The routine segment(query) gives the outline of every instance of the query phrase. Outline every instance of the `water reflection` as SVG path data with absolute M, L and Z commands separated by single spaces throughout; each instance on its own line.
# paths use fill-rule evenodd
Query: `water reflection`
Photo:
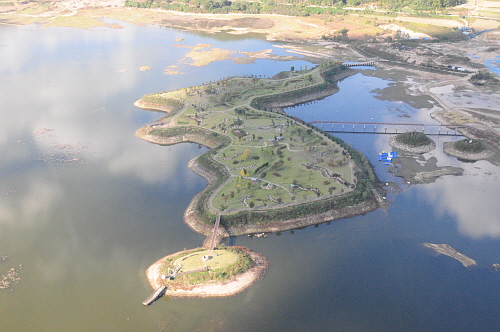
M 500 238 L 500 220 L 498 216 L 500 212 L 500 207 L 497 202 L 498 190 L 500 185 L 500 181 L 497 175 L 497 168 L 486 161 L 480 161 L 473 164 L 463 164 L 460 166 L 466 169 L 466 176 L 458 177 L 444 177 L 438 181 L 435 185 L 423 186 L 417 188 L 423 199 L 435 206 L 436 212 L 441 215 L 446 214 L 454 217 L 457 221 L 457 228 L 463 234 L 476 239 L 484 237 Z
M 143 309 L 140 304 L 150 291 L 143 274 L 149 264 L 172 252 L 200 245 L 204 239 L 181 222 L 183 213 L 191 198 L 207 184 L 185 166 L 190 159 L 207 150 L 190 143 L 165 148 L 134 138 L 135 129 L 159 116 L 133 108 L 132 103 L 143 94 L 193 85 L 236 73 L 266 75 L 307 64 L 301 60 L 287 63 L 261 60 L 249 65 L 236 65 L 229 61 L 198 68 L 186 65 L 186 75 L 164 76 L 163 69 L 180 61 L 187 50 L 170 46 L 176 38 L 186 38 L 186 44 L 215 43 L 214 47 L 255 51 L 273 47 L 262 40 L 232 40 L 228 47 L 224 40 L 172 30 L 124 25 L 122 30 L 35 29 L 31 27 L 0 27 L 0 154 L 0 195 L 0 255 L 12 255 L 10 261 L 0 263 L 0 274 L 22 263 L 21 280 L 11 291 L 0 292 L 2 329 L 14 331 L 151 331 L 155 330 L 190 331 L 211 328 L 223 331 L 330 330 L 360 331 L 444 330 L 447 321 L 485 331 L 495 330 L 498 313 L 498 276 L 485 277 L 424 255 L 417 245 L 432 238 L 460 241 L 460 237 L 444 226 L 438 215 L 446 216 L 449 228 L 459 227 L 465 238 L 487 236 L 498 238 L 498 225 L 493 218 L 498 212 L 494 202 L 497 171 L 485 162 L 465 165 L 467 175 L 461 178 L 445 177 L 428 186 L 417 186 L 401 194 L 387 211 L 378 210 L 367 215 L 282 234 L 265 239 L 229 238 L 229 244 L 244 245 L 264 254 L 272 263 L 267 275 L 245 293 L 228 299 L 171 299 Z M 292 110 L 307 121 L 326 119 L 400 121 L 402 114 L 410 114 L 414 121 L 422 113 L 405 104 L 375 99 L 373 89 L 385 89 L 391 82 L 358 74 L 340 83 L 340 92 L 324 101 Z M 340 137 L 367 155 L 382 178 L 391 178 L 385 167 L 375 163 L 379 150 L 387 148 L 387 135 L 344 135 Z M 436 151 L 425 156 L 447 165 L 459 162 Z M 470 302 L 471 297 L 490 303 L 490 310 Z M 480 249 L 486 251 L 499 246 L 491 242 Z M 140 72 L 139 66 L 152 66 L 150 71 Z M 430 328 L 422 317 L 432 318 Z

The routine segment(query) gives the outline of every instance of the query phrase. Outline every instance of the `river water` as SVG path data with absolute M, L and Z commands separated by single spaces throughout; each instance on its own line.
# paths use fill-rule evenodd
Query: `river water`
M 500 329 L 500 273 L 486 268 L 500 261 L 500 216 L 498 168 L 485 161 L 464 164 L 441 153 L 443 139 L 437 139 L 438 149 L 425 156 L 438 158 L 438 165 L 454 165 L 466 169 L 463 177 L 444 177 L 429 185 L 409 185 L 391 175 L 376 159 L 379 151 L 389 149 L 386 135 L 340 134 L 341 138 L 367 155 L 382 180 L 396 182 L 400 188 L 387 196 L 393 202 L 386 211 L 380 209 L 366 215 L 260 238 L 237 237 L 229 240 L 230 244 L 246 246 L 267 256 L 271 266 L 264 278 L 240 295 L 221 299 L 161 299 L 148 308 L 140 304 L 151 292 L 143 273 L 152 262 L 173 252 L 202 245 L 203 237 L 190 230 L 182 221 L 183 212 L 192 197 L 206 186 L 206 182 L 186 168 L 187 162 L 207 149 L 192 143 L 162 148 L 134 137 L 135 130 L 160 115 L 135 108 L 132 103 L 146 93 L 185 87 L 236 74 L 272 75 L 277 72 L 311 64 L 300 60 L 288 62 L 261 60 L 241 65 L 226 60 L 195 68 L 185 56 L 190 49 L 171 45 L 209 44 L 222 49 L 253 52 L 271 48 L 277 55 L 285 52 L 257 36 L 208 35 L 148 26 L 140 27 L 124 24 L 124 29 L 88 29 L 0 26 L 0 196 L 0 256 L 10 256 L 0 263 L 0 276 L 14 268 L 22 279 L 0 292 L 0 331 L 494 331 Z M 426 112 L 400 100 L 386 101 L 379 93 L 395 82 L 377 77 L 375 68 L 368 66 L 339 84 L 340 92 L 322 101 L 287 110 L 307 121 L 317 120 L 433 123 Z M 450 257 L 437 256 L 421 246 L 423 242 L 446 243 L 479 262 L 477 268 L 467 269 Z M 183 73 L 176 75 L 164 75 L 167 68 Z M 151 66 L 151 70 L 139 71 L 140 66 Z

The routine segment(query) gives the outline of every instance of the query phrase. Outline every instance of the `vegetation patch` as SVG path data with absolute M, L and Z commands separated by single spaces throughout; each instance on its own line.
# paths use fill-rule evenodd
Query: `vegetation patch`
M 480 153 L 486 150 L 486 146 L 485 145 L 482 141 L 474 139 L 473 139 L 466 138 L 461 140 L 454 142 L 453 147 L 460 152 L 469 153 L 475 154 Z
M 472 84 L 476 85 L 481 86 L 492 84 L 499 84 L 500 82 L 496 77 L 495 75 L 488 71 L 481 71 L 471 76 L 469 80 Z
M 402 144 L 408 145 L 409 146 L 416 147 L 428 145 L 432 143 L 432 140 L 422 132 L 406 132 L 408 133 L 403 133 L 396 136 L 396 141 Z
M 167 275 L 181 263 L 182 267 L 175 278 L 171 280 L 169 279 L 165 281 L 166 285 L 171 286 L 176 286 L 191 285 L 223 282 L 231 279 L 240 274 L 245 272 L 253 266 L 254 262 L 251 256 L 237 247 L 230 247 L 220 246 L 211 251 L 203 248 L 199 248 L 182 252 L 178 255 L 174 255 L 166 258 L 160 270 L 162 275 Z

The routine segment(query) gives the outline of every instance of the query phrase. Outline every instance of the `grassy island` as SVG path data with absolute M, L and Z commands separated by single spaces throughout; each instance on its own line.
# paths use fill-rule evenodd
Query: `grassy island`
M 146 274 L 153 290 L 165 286 L 167 295 L 175 297 L 200 297 L 227 296 L 236 294 L 244 290 L 263 275 L 267 269 L 268 263 L 264 257 L 243 247 L 230 247 L 220 246 L 211 250 L 201 248 L 191 249 L 172 254 L 159 260 L 148 268 Z M 168 277 L 173 271 L 177 271 L 175 277 Z
M 493 164 L 498 164 L 498 158 L 492 158 L 494 155 L 498 156 L 498 149 L 491 144 L 482 140 L 469 138 L 465 138 L 454 142 L 448 142 L 444 143 L 444 152 L 449 155 L 465 161 L 475 161 L 485 159 L 490 160 Z
M 238 235 L 262 231 L 275 231 L 295 228 L 368 212 L 378 206 L 375 188 L 377 179 L 367 158 L 340 140 L 313 126 L 283 113 L 280 108 L 325 97 L 337 91 L 335 81 L 354 72 L 333 60 L 309 70 L 284 72 L 270 78 L 264 78 L 251 75 L 244 77 L 226 77 L 216 82 L 145 96 L 135 104 L 141 108 L 164 110 L 167 115 L 137 131 L 137 136 L 154 143 L 168 145 L 183 142 L 195 142 L 213 149 L 190 162 L 190 167 L 209 181 L 208 187 L 194 198 L 185 215 L 186 222 L 198 232 L 209 235 L 212 230 L 217 214 L 221 215 L 221 236 Z
M 459 140 L 453 143 L 453 147 L 457 150 L 464 153 L 468 153 L 475 154 L 480 153 L 486 150 L 486 146 L 485 145 L 482 141 L 473 139 L 466 138 L 466 139 Z
M 389 144 L 393 147 L 407 152 L 420 154 L 429 152 L 433 150 L 436 146 L 435 142 L 426 135 L 426 133 L 413 131 L 414 132 L 408 132 L 397 135 L 389 140 Z

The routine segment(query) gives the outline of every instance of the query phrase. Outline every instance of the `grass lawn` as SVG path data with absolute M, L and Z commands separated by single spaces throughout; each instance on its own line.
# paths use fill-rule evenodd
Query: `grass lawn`
M 212 269 L 220 268 L 225 267 L 237 261 L 238 255 L 235 253 L 227 250 L 219 249 L 215 249 L 214 251 L 206 250 L 193 253 L 175 260 L 173 265 L 176 266 L 181 263 L 182 265 L 181 271 L 186 271 L 200 269 L 208 266 Z M 208 256 L 209 259 L 203 260 L 203 256 Z

